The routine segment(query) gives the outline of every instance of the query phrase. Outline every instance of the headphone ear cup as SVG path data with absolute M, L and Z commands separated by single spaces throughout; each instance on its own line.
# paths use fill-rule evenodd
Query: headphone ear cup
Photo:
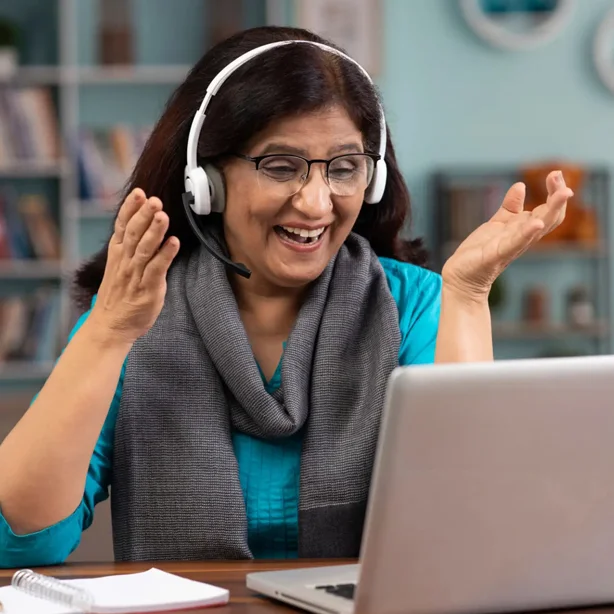
M 386 186 L 387 176 L 387 166 L 384 160 L 380 159 L 376 164 L 371 182 L 365 194 L 364 201 L 370 204 L 375 204 L 381 201 Z
M 225 184 L 223 175 L 221 171 L 210 163 L 205 166 L 205 171 L 208 181 L 210 196 L 210 208 L 211 212 L 216 212 L 220 213 L 224 211 L 225 207 Z
M 206 174 L 202 167 L 197 167 L 188 172 L 187 167 L 184 176 L 184 182 L 185 190 L 193 195 L 193 202 L 190 206 L 196 215 L 206 215 L 210 213 L 211 205 L 209 182 Z

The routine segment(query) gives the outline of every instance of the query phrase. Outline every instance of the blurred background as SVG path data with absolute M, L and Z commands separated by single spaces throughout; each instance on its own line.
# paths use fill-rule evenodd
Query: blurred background
M 610 174 L 614 163 L 614 0 L 349 0 L 4 0 L 0 1 L 0 405 L 8 425 L 25 408 L 48 375 L 78 314 L 70 302 L 71 276 L 78 263 L 99 249 L 110 230 L 118 194 L 166 100 L 191 66 L 211 45 L 240 29 L 263 24 L 297 25 L 315 30 L 341 44 L 369 70 L 382 93 L 396 151 L 413 197 L 414 215 L 411 234 L 425 236 L 437 271 L 458 242 L 497 209 L 507 188 L 516 180 L 526 181 L 528 208 L 543 202 L 545 177 L 552 168 L 562 168 L 576 194 L 563 226 L 506 271 L 491 294 L 497 358 L 609 353 L 612 345 L 612 298 Z
M 215 42 L 240 29 L 263 24 L 296 25 L 315 30 L 340 44 L 370 71 L 382 93 L 396 151 L 413 198 L 414 214 L 411 234 L 424 236 L 432 253 L 431 267 L 438 270 L 459 241 L 497 209 L 507 188 L 518 179 L 527 183 L 527 208 L 543 202 L 545 177 L 551 169 L 561 168 L 575 193 L 564 224 L 536 248 L 509 267 L 491 293 L 496 357 L 501 358 L 610 353 L 613 339 L 611 173 L 614 166 L 614 0 L 0 0 L 0 441 L 16 422 L 49 373 L 78 314 L 70 302 L 71 276 L 79 262 L 100 248 L 111 227 L 117 196 L 166 100 L 196 60 Z M 86 533 L 72 560 L 111 560 L 108 502 L 97 507 L 95 526 Z

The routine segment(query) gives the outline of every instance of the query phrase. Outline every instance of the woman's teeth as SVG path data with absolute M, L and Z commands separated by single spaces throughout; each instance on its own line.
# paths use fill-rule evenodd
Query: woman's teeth
M 313 243 L 319 239 L 326 229 L 326 227 L 310 230 L 284 226 L 276 226 L 277 233 L 287 239 L 295 242 L 304 244 L 307 243 Z

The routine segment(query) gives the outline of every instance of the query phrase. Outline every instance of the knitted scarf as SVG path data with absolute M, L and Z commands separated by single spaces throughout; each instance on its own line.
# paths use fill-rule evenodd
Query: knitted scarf
M 116 560 L 188 560 L 253 558 L 248 545 L 246 510 L 230 433 L 235 429 L 261 439 L 283 438 L 303 430 L 299 507 L 299 557 L 358 557 L 375 451 L 388 376 L 397 365 L 400 340 L 397 308 L 378 258 L 366 240 L 352 233 L 319 278 L 311 285 L 282 355 L 282 385 L 272 396 L 266 392 L 224 266 L 203 248 L 174 263 L 167 277 L 168 290 L 163 310 L 151 330 L 136 342 L 129 354 L 116 426 L 112 478 L 112 511 Z M 223 249 L 221 236 L 210 231 Z

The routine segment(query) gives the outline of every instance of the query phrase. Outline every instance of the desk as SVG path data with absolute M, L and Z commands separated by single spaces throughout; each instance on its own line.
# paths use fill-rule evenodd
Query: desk
M 282 560 L 276 561 L 187 562 L 85 564 L 67 564 L 62 566 L 42 568 L 35 570 L 58 578 L 91 577 L 145 571 L 153 567 L 191 579 L 205 582 L 225 588 L 230 591 L 230 605 L 223 607 L 196 609 L 189 610 L 190 614 L 270 614 L 297 613 L 297 610 L 260 597 L 245 587 L 245 577 L 248 572 L 288 569 L 299 567 L 319 566 L 329 564 L 353 563 L 356 561 L 344 561 L 336 560 L 332 563 L 324 560 L 314 561 L 292 561 Z M 0 570 L 0 586 L 8 585 L 15 570 Z
M 145 571 L 154 566 L 171 573 L 226 588 L 230 591 L 230 604 L 224 607 L 188 610 L 192 614 L 296 614 L 300 611 L 276 602 L 260 597 L 247 589 L 245 585 L 245 576 L 249 572 L 287 569 L 335 564 L 344 564 L 356 562 L 336 560 L 332 562 L 323 560 L 313 561 L 289 561 L 243 561 L 221 562 L 166 562 L 150 564 L 144 563 L 92 564 L 71 564 L 37 570 L 59 578 L 86 577 Z M 613 608 L 596 608 L 577 610 L 565 610 L 563 614 L 614 614 Z M 0 569 L 0 587 L 9 584 L 13 571 Z M 557 614 L 552 610 L 547 614 Z

